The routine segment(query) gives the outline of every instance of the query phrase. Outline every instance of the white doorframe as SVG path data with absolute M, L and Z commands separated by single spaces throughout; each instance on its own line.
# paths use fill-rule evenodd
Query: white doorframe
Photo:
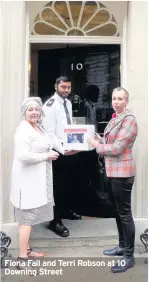
M 29 70 L 30 58 L 30 54 L 31 46 L 29 36 L 30 32 L 29 19 L 29 11 L 27 5 L 26 6 L 26 32 L 25 49 L 26 49 L 25 56 L 25 98 L 28 98 L 30 94 L 30 75 Z
M 41 36 L 30 35 L 29 39 L 30 43 L 64 43 L 69 44 L 73 43 L 80 44 L 121 44 L 122 42 L 122 37 L 106 36 L 68 36 L 45 36 L 39 35 Z

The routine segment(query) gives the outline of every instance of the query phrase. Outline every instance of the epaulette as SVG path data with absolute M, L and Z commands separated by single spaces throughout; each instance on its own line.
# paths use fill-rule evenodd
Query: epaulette
M 49 107 L 52 106 L 55 100 L 53 97 L 52 99 L 50 99 L 46 105 L 47 106 Z

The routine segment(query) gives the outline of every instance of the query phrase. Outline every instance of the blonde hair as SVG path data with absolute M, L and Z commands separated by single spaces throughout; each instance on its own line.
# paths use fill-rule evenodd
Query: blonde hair
M 127 90 L 125 88 L 121 87 L 118 87 L 114 89 L 113 92 L 116 91 L 124 91 L 125 95 L 127 101 L 129 101 L 129 94 Z

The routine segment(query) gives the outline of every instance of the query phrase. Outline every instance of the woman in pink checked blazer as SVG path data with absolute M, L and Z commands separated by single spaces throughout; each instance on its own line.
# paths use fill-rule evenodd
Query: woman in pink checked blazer
M 132 148 L 134 144 L 137 134 L 137 124 L 135 116 L 130 112 L 132 111 L 126 109 L 128 102 L 129 94 L 123 87 L 119 87 L 113 90 L 112 97 L 112 106 L 115 111 L 110 121 L 105 129 L 103 139 L 99 136 L 95 139 L 90 138 L 89 143 L 96 149 L 97 153 L 104 155 L 105 159 L 105 164 L 108 181 L 108 193 L 114 209 L 119 236 L 119 246 L 108 250 L 104 250 L 104 254 L 114 256 L 120 255 L 124 255 L 123 259 L 120 261 L 124 260 L 124 262 L 116 265 L 112 267 L 112 272 L 124 272 L 129 268 L 134 266 L 134 255 L 135 227 L 132 215 L 131 206 L 131 194 L 132 188 L 134 181 L 135 171 L 135 167 L 132 154 Z

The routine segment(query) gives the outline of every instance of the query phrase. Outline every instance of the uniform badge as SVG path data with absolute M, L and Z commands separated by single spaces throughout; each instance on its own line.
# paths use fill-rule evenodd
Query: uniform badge
M 52 99 L 50 99 L 48 103 L 45 105 L 49 107 L 52 106 L 55 100 L 53 97 Z

